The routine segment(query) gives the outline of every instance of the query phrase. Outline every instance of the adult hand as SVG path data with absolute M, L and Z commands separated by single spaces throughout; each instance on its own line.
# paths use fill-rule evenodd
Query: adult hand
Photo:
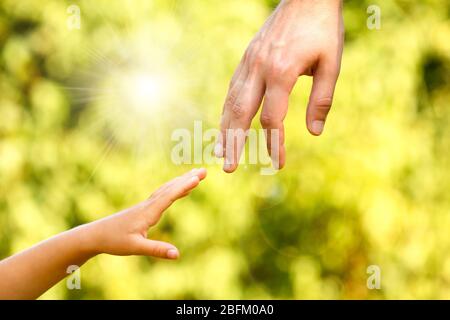
M 299 76 L 304 75 L 314 76 L 306 114 L 306 122 L 309 132 L 314 135 L 320 135 L 323 130 L 326 118 L 331 106 L 336 82 L 339 74 L 343 45 L 344 32 L 341 0 L 282 0 L 276 9 L 250 43 L 232 78 L 224 106 L 221 121 L 221 134 L 215 149 L 216 156 L 224 158 L 224 171 L 233 172 L 237 167 L 246 139 L 246 133 L 261 104 L 263 104 L 260 119 L 262 126 L 266 131 L 267 147 L 275 169 L 281 169 L 285 163 L 284 130 L 283 121 L 287 113 L 289 96 Z M 272 139 L 277 146 L 273 146 Z

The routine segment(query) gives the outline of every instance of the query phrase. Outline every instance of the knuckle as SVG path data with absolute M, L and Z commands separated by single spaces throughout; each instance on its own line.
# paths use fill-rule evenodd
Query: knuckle
M 245 118 L 247 115 L 247 111 L 241 101 L 234 99 L 232 99 L 227 101 L 227 107 L 230 111 L 232 117 L 236 119 L 238 119 Z
M 264 52 L 260 51 L 256 51 L 251 55 L 250 62 L 250 68 L 254 70 L 259 69 L 263 66 L 266 61 L 267 58 Z
M 256 39 L 252 39 L 252 40 L 248 45 L 248 46 L 245 51 L 244 56 L 245 59 L 248 59 L 254 56 L 256 52 L 258 52 L 261 46 L 260 47 L 261 42 L 260 41 Z
M 148 252 L 151 256 L 160 257 L 164 256 L 165 254 L 165 252 L 164 247 L 157 243 L 151 243 L 148 248 Z
M 148 220 L 148 223 L 150 227 L 152 227 L 156 225 L 159 220 L 160 215 L 158 214 L 154 214 L 156 215 L 152 215 Z
M 332 104 L 332 97 L 321 97 L 323 98 L 319 98 L 314 101 L 314 104 L 318 107 L 324 109 L 330 109 Z
M 229 108 L 234 105 L 237 100 L 237 97 L 236 90 L 230 90 L 227 96 L 225 103 L 225 109 Z
M 253 49 L 251 44 L 250 44 L 245 51 L 243 57 L 243 62 L 248 61 L 248 60 L 252 53 Z
M 274 119 L 271 114 L 263 111 L 260 116 L 260 122 L 263 127 L 271 127 L 274 123 Z
M 322 118 L 325 118 L 326 116 L 329 112 L 331 108 L 332 104 L 332 98 L 330 97 L 326 97 L 324 98 L 320 98 L 313 101 L 317 115 Z
M 236 102 L 232 105 L 231 110 L 232 114 L 234 118 L 239 119 L 245 117 L 246 113 L 246 111 L 244 107 L 243 107 L 241 103 L 237 102 Z
M 284 78 L 287 74 L 289 70 L 289 66 L 287 62 L 280 59 L 273 59 L 269 64 L 268 69 L 269 77 L 273 78 L 274 79 L 280 79 Z
M 167 252 L 166 248 L 165 248 L 161 246 L 160 246 L 158 247 L 157 247 L 155 251 L 155 255 L 160 256 L 158 257 L 162 257 L 166 256 L 166 252 Z

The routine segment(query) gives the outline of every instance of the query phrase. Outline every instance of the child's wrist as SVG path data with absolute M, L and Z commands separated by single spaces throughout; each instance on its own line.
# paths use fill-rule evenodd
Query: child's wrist
M 78 245 L 81 254 L 88 256 L 90 258 L 101 253 L 99 249 L 98 242 L 96 238 L 97 233 L 95 229 L 95 225 L 92 223 L 88 223 L 90 224 L 85 224 L 72 229 L 76 234 L 76 237 L 79 242 Z

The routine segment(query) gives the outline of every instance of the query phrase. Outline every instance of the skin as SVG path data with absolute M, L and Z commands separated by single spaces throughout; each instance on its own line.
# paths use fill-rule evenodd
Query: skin
M 231 80 L 221 119 L 221 135 L 215 150 L 216 155 L 224 158 L 224 172 L 235 172 L 246 138 L 245 132 L 249 127 L 261 104 L 262 108 L 260 119 L 263 128 L 267 130 L 266 138 L 268 150 L 275 168 L 282 168 L 285 164 L 284 130 L 283 121 L 287 113 L 289 96 L 299 76 L 306 75 L 314 77 L 306 114 L 307 128 L 311 134 L 318 135 L 322 133 L 327 115 L 331 107 L 334 91 L 340 68 L 344 32 L 341 0 L 282 0 L 278 6 L 249 45 Z M 100 220 L 64 232 L 0 262 L 0 299 L 35 299 L 66 276 L 67 267 L 71 265 L 80 266 L 93 257 L 102 253 L 117 255 L 145 255 L 170 259 L 178 259 L 179 253 L 175 246 L 164 242 L 148 239 L 147 231 L 158 222 L 163 212 L 176 200 L 188 194 L 206 175 L 206 169 L 192 171 L 165 184 L 148 199 L 135 206 Z M 272 147 L 272 129 L 278 130 L 277 147 Z M 234 134 L 239 129 L 243 130 L 244 134 Z
M 172 244 L 146 238 L 148 230 L 157 224 L 165 210 L 175 201 L 189 194 L 206 176 L 206 169 L 195 169 L 166 183 L 155 192 L 146 200 L 132 207 L 102 219 L 78 227 L 57 235 L 11 257 L 0 261 L 0 299 L 33 299 L 37 298 L 67 275 L 67 268 L 71 265 L 80 266 L 90 259 L 99 254 L 103 253 L 122 256 L 131 255 L 143 255 L 176 260 L 179 256 L 179 250 Z
M 309 132 L 314 135 L 321 135 L 325 122 L 332 103 L 335 86 L 339 74 L 343 47 L 344 31 L 341 0 L 282 0 L 276 9 L 250 43 L 237 68 L 230 83 L 221 118 L 221 134 L 215 149 L 216 156 L 224 158 L 223 170 L 229 173 L 236 170 L 246 139 L 246 133 L 261 104 L 260 122 L 266 133 L 267 146 L 274 168 L 281 169 L 285 164 L 286 155 L 284 143 L 284 130 L 283 121 L 287 113 L 289 96 L 299 76 L 306 75 L 314 77 L 306 114 L 306 122 Z M 273 129 L 278 131 L 278 140 L 270 135 Z M 270 146 L 273 139 L 277 146 Z

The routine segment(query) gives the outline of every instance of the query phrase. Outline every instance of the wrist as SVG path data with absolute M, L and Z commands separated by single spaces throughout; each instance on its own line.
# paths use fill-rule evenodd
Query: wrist
M 93 257 L 101 253 L 98 247 L 98 241 L 96 241 L 96 236 L 97 232 L 95 230 L 95 226 L 92 222 L 87 224 L 81 225 L 71 230 L 73 233 L 78 244 L 78 249 L 80 254 L 89 258 Z

